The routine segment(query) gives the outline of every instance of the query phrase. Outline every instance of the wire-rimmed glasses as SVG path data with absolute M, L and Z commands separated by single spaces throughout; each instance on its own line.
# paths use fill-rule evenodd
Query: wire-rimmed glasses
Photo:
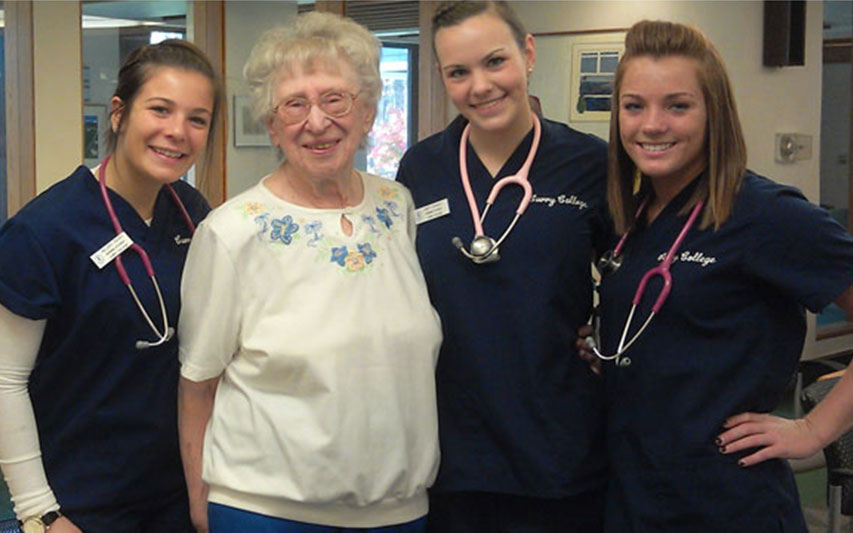
M 352 93 L 345 91 L 334 90 L 323 93 L 316 101 L 308 98 L 297 96 L 284 99 L 273 108 L 273 112 L 286 124 L 294 124 L 302 122 L 308 117 L 311 107 L 315 105 L 319 107 L 322 112 L 333 118 L 340 118 L 351 112 L 354 101 L 360 93 Z

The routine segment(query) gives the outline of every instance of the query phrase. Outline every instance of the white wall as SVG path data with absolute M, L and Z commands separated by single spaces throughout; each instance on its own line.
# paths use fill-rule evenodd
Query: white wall
M 285 24 L 297 15 L 297 1 L 246 1 L 236 2 L 230 1 L 225 3 L 225 43 L 226 83 L 229 115 L 228 120 L 229 128 L 226 155 L 226 195 L 230 198 L 256 184 L 260 178 L 272 171 L 279 163 L 277 150 L 271 146 L 265 147 L 234 147 L 233 95 L 247 93 L 242 70 L 254 44 L 263 31 L 276 26 Z
M 819 198 L 819 168 L 822 43 L 822 3 L 811 1 L 807 3 L 805 67 L 766 68 L 762 66 L 763 2 L 754 1 L 694 1 L 607 2 L 579 1 L 573 2 L 511 1 L 512 6 L 531 33 L 625 28 L 642 19 L 663 19 L 692 24 L 701 29 L 714 43 L 724 58 L 732 81 L 747 142 L 750 168 L 781 182 L 798 186 L 813 202 Z M 539 54 L 531 83 L 531 92 L 542 97 L 545 115 L 564 122 L 568 121 L 568 98 L 563 78 L 568 56 L 564 53 L 555 53 L 546 46 Z M 811 160 L 785 165 L 775 163 L 773 151 L 776 132 L 794 132 L 813 135 L 813 156 Z M 574 127 L 605 136 L 600 124 L 578 123 Z M 563 87 L 563 91 L 554 91 L 553 87 Z M 553 76 L 561 80 L 555 84 Z M 543 44 L 550 38 L 542 37 Z

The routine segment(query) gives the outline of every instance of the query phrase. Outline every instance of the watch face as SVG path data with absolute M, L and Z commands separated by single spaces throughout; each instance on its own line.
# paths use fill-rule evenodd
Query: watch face
M 46 533 L 46 526 L 40 518 L 35 517 L 27 519 L 22 525 L 21 528 L 22 533 Z

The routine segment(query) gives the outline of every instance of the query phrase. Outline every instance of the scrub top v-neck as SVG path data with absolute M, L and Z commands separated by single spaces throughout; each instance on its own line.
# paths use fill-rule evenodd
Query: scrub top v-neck
M 738 455 L 721 455 L 713 442 L 727 417 L 745 411 L 767 412 L 776 407 L 798 364 L 806 332 L 804 309 L 819 311 L 853 283 L 853 248 L 850 236 L 821 209 L 808 202 L 799 192 L 748 172 L 741 183 L 731 217 L 718 230 L 693 228 L 687 235 L 672 266 L 672 291 L 660 312 L 626 354 L 632 360 L 629 366 L 604 365 L 607 395 L 607 441 L 612 468 L 607 515 L 608 531 L 682 530 L 725 531 L 802 531 L 804 527 L 790 467 L 779 459 L 745 469 L 737 466 Z M 661 261 L 686 221 L 685 205 L 697 185 L 695 180 L 647 226 L 642 218 L 626 242 L 622 267 L 602 280 L 601 295 L 603 353 L 610 353 L 616 349 L 640 277 Z M 650 282 L 633 323 L 642 324 L 661 288 L 659 277 Z
M 437 379 L 442 462 L 433 492 L 480 491 L 552 498 L 565 497 L 604 486 L 605 476 L 601 385 L 577 356 L 574 346 L 577 330 L 589 317 L 592 299 L 589 262 L 595 250 L 602 251 L 610 234 L 604 206 L 606 143 L 550 120 L 542 120 L 542 138 L 528 178 L 535 192 L 530 205 L 500 249 L 500 261 L 478 266 L 462 255 L 450 241 L 458 235 L 467 245 L 474 234 L 471 216 L 460 178 L 458 150 L 465 119 L 459 117 L 444 131 L 429 138 L 409 150 L 402 160 L 397 179 L 411 189 L 417 209 L 447 199 L 449 214 L 419 224 L 416 245 L 433 303 L 441 316 L 444 338 L 438 362 Z M 528 155 L 533 135 L 531 131 L 493 178 L 469 144 L 467 154 L 471 186 L 480 211 L 496 179 L 517 172 Z M 498 197 L 483 226 L 487 235 L 500 235 L 511 221 L 522 193 L 519 186 L 507 186 Z
M 137 339 L 150 339 L 153 335 L 111 262 L 100 270 L 89 257 L 115 236 L 95 178 L 88 168 L 82 167 L 34 199 L 0 229 L 0 303 L 19 316 L 47 322 L 39 354 L 29 380 L 29 390 L 38 426 L 43 462 L 52 489 L 67 515 L 75 510 L 152 500 L 172 494 L 184 485 L 177 441 L 176 395 L 178 375 L 177 338 L 143 351 L 135 347 Z M 159 280 L 170 323 L 176 325 L 180 309 L 179 288 L 181 273 L 191 238 L 187 225 L 166 190 L 162 190 L 156 201 L 150 228 L 126 200 L 109 190 L 115 211 L 128 235 L 147 251 Z M 124 265 L 145 308 L 159 312 L 159 301 L 136 253 L 125 253 Z M 210 211 L 204 198 L 192 187 L 180 181 L 173 186 L 196 224 Z

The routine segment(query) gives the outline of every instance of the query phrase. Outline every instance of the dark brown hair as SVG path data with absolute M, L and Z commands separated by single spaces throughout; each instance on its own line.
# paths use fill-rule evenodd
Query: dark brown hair
M 611 110 L 608 173 L 608 202 L 616 230 L 623 234 L 630 225 L 644 192 L 651 193 L 647 177 L 641 175 L 640 194 L 634 195 L 634 178 L 637 168 L 620 142 L 619 108 L 619 95 L 626 70 L 632 59 L 645 56 L 657 59 L 668 56 L 683 56 L 698 61 L 698 82 L 703 92 L 707 116 L 705 148 L 707 167 L 695 192 L 683 209 L 685 213 L 700 200 L 705 201 L 700 227 L 704 229 L 712 224 L 718 229 L 730 216 L 735 195 L 746 168 L 746 147 L 730 81 L 723 60 L 711 42 L 696 27 L 665 21 L 641 21 L 632 26 L 626 35 L 625 51 L 616 70 Z
M 493 1 L 453 1 L 443 2 L 437 7 L 432 19 L 433 51 L 435 56 L 435 36 L 439 29 L 457 25 L 470 18 L 487 12 L 495 14 L 509 26 L 520 50 L 525 51 L 525 40 L 527 33 L 518 17 L 505 1 L 497 0 Z

